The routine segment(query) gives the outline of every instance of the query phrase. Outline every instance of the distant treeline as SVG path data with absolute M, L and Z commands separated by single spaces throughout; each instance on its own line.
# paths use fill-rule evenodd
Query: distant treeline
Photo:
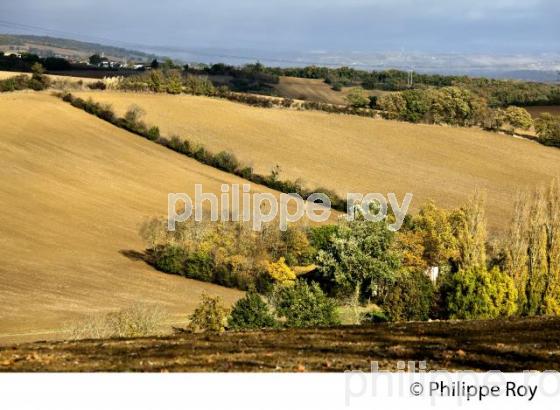
M 506 107 L 510 105 L 524 106 L 537 105 L 560 105 L 560 85 L 531 82 L 433 74 L 411 73 L 399 70 L 370 71 L 360 70 L 348 67 L 332 68 L 314 66 L 285 68 L 265 66 L 259 63 L 236 66 L 221 63 L 195 68 L 188 65 L 178 66 L 168 59 L 161 65 L 155 58 L 152 62 L 152 68 L 161 68 L 180 69 L 187 74 L 204 75 L 212 76 L 214 83 L 226 85 L 233 91 L 274 95 L 273 85 L 278 83 L 280 76 L 288 76 L 313 79 L 321 79 L 338 91 L 344 86 L 360 86 L 365 89 L 373 90 L 400 91 L 412 89 L 440 88 L 453 86 L 463 88 L 485 99 L 490 107 Z M 96 71 L 97 67 L 72 64 L 64 58 L 52 57 L 41 58 L 34 54 L 24 54 L 20 57 L 14 55 L 6 56 L 0 53 L 0 70 L 29 72 L 33 63 L 39 63 L 48 71 L 64 71 L 86 69 Z M 135 70 L 115 68 L 119 75 L 130 75 Z M 225 79 L 219 80 L 220 75 Z
M 0 52 L 0 70 L 30 72 L 32 67 L 36 63 L 40 63 L 47 71 L 59 71 L 70 70 L 72 67 L 69 61 L 63 58 L 51 57 L 42 58 L 34 54 L 23 54 L 19 57 L 15 55 L 9 55 L 7 56 Z
M 259 63 L 247 65 L 240 67 L 219 63 L 196 70 L 190 69 L 192 73 L 216 76 L 228 76 L 233 78 L 233 90 L 267 93 L 271 88 L 267 85 L 277 83 L 280 76 L 286 76 L 311 79 L 322 79 L 334 89 L 339 91 L 341 87 L 358 86 L 368 90 L 401 91 L 412 89 L 437 88 L 455 86 L 464 88 L 485 99 L 491 107 L 506 107 L 510 105 L 526 106 L 535 105 L 560 105 L 560 86 L 556 84 L 549 84 L 523 81 L 505 80 L 434 74 L 411 73 L 399 70 L 370 71 L 360 70 L 348 67 L 333 68 L 313 66 L 284 68 L 278 67 L 268 67 Z
M 95 74 L 96 77 L 101 77 L 107 75 L 111 76 L 114 75 L 125 76 L 136 73 L 136 70 L 121 68 L 99 67 L 81 64 L 74 64 L 64 58 L 58 57 L 39 57 L 38 55 L 30 53 L 23 53 L 20 57 L 16 55 L 6 55 L 0 51 L 0 71 L 31 72 L 34 64 L 39 63 L 48 72 L 71 72 L 74 76 L 76 71 L 99 72 L 99 74 Z

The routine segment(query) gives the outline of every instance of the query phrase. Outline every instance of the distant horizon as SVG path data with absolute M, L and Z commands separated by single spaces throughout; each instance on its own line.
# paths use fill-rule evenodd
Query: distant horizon
M 0 3 L 0 29 L 27 35 L 32 29 L 37 34 L 58 36 L 62 34 L 87 41 L 109 40 L 116 45 L 144 44 L 147 48 L 162 47 L 187 49 L 262 50 L 295 53 L 311 53 L 315 51 L 368 53 L 391 52 L 437 54 L 446 53 L 502 55 L 544 53 L 560 53 L 560 27 L 557 23 L 560 12 L 560 4 L 553 0 L 496 0 L 492 3 L 482 0 L 460 0 L 452 2 L 437 0 L 414 1 L 410 0 L 290 0 L 262 2 L 255 0 L 240 0 L 234 3 L 223 0 L 216 0 L 211 7 L 199 0 L 162 0 L 156 4 L 148 1 L 71 0 L 44 0 L 39 3 L 31 0 Z
M 268 66 L 289 67 L 299 67 L 313 65 L 333 68 L 347 66 L 361 70 L 374 70 L 381 71 L 390 69 L 411 70 L 421 73 L 433 73 L 445 75 L 465 75 L 495 78 L 505 78 L 534 81 L 551 82 L 560 82 L 560 53 L 530 53 L 522 54 L 456 53 L 432 53 L 392 51 L 369 53 L 363 52 L 341 51 L 337 52 L 316 50 L 308 53 L 272 50 L 207 48 L 188 48 L 165 46 L 151 46 L 139 44 L 124 44 L 117 40 L 84 38 L 80 36 L 45 34 L 39 32 L 31 33 L 21 33 L 7 32 L 0 34 L 4 36 L 25 36 L 82 42 L 89 44 L 92 49 L 96 47 L 117 47 L 132 53 L 140 53 L 156 56 L 160 58 L 169 57 L 182 64 L 187 63 L 215 64 L 220 63 L 238 65 L 260 62 Z

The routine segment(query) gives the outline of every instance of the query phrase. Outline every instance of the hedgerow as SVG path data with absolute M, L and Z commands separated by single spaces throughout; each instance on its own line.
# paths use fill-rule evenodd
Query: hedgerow
M 222 151 L 214 154 L 201 145 L 173 136 L 169 139 L 161 136 L 158 126 L 147 126 L 141 119 L 143 113 L 139 107 L 132 106 L 123 117 L 117 117 L 110 105 L 97 103 L 90 99 L 86 100 L 74 96 L 70 93 L 56 94 L 70 104 L 112 124 L 162 145 L 174 151 L 195 159 L 202 163 L 236 175 L 255 183 L 266 186 L 272 189 L 289 194 L 296 193 L 305 198 L 316 192 L 324 193 L 331 200 L 331 208 L 342 211 L 346 210 L 346 201 L 331 190 L 320 188 L 314 190 L 306 188 L 298 181 L 281 180 L 278 178 L 279 168 L 274 169 L 268 176 L 255 173 L 252 168 L 244 165 L 237 159 L 233 153 Z

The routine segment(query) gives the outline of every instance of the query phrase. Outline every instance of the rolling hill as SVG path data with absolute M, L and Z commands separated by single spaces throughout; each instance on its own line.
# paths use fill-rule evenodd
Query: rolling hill
M 185 323 L 189 312 L 198 302 L 202 291 L 222 296 L 227 303 L 235 301 L 242 292 L 158 272 L 132 255 L 145 249 L 138 235 L 138 228 L 145 218 L 165 215 L 167 211 L 167 193 L 172 192 L 194 193 L 194 183 L 202 183 L 205 192 L 219 192 L 221 183 L 241 183 L 245 181 L 175 153 L 158 145 L 114 127 L 45 93 L 16 92 L 0 94 L 0 121 L 2 128 L 0 139 L 0 258 L 0 299 L 2 303 L 0 314 L 0 344 L 14 341 L 59 338 L 64 335 L 66 324 L 87 314 L 125 308 L 137 303 L 159 305 L 170 313 L 169 323 Z M 273 192 L 265 188 L 252 185 L 258 191 Z
M 501 230 L 506 228 L 511 214 L 513 199 L 517 190 L 531 189 L 560 175 L 560 150 L 543 146 L 528 140 L 483 131 L 473 128 L 460 128 L 417 124 L 332 114 L 321 112 L 258 108 L 218 99 L 183 95 L 179 96 L 113 92 L 81 92 L 79 96 L 111 104 L 121 116 L 134 103 L 146 111 L 145 122 L 159 126 L 164 135 L 179 135 L 204 144 L 212 151 L 230 150 L 243 162 L 253 165 L 257 172 L 268 173 L 274 165 L 279 164 L 281 168 L 281 178 L 300 179 L 311 187 L 324 186 L 344 195 L 348 192 L 395 192 L 400 200 L 407 191 L 414 194 L 412 208 L 416 209 L 428 199 L 434 199 L 440 206 L 451 207 L 460 206 L 476 188 L 488 190 L 489 226 Z
M 323 103 L 327 103 L 339 105 L 347 105 L 346 96 L 351 87 L 343 87 L 341 91 L 335 91 L 321 79 L 312 79 L 280 76 L 278 84 L 271 85 L 276 91 L 279 96 L 287 98 L 297 99 Z M 382 95 L 388 92 L 377 90 L 365 90 L 370 95 Z

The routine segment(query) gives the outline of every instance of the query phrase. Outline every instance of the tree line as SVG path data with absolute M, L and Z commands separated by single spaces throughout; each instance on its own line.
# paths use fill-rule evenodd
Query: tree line
M 489 240 L 486 225 L 484 193 L 477 192 L 460 208 L 448 210 L 438 208 L 432 201 L 425 204 L 416 215 L 408 217 L 402 229 L 397 232 L 390 231 L 385 222 L 373 222 L 363 218 L 320 226 L 293 225 L 284 233 L 269 225 L 261 232 L 254 232 L 247 224 L 236 222 L 208 223 L 184 222 L 175 233 L 167 231 L 165 220 L 152 219 L 144 224 L 140 233 L 147 244 L 148 260 L 157 268 L 165 272 L 251 291 L 239 304 L 234 327 L 243 328 L 243 322 L 276 323 L 270 318 L 271 310 L 285 326 L 328 326 L 340 323 L 340 307 L 356 312 L 354 323 L 439 319 L 486 319 L 504 317 L 560 314 L 560 184 L 555 180 L 549 187 L 519 196 L 507 235 Z M 437 268 L 439 274 L 436 281 L 431 280 L 427 273 Z

